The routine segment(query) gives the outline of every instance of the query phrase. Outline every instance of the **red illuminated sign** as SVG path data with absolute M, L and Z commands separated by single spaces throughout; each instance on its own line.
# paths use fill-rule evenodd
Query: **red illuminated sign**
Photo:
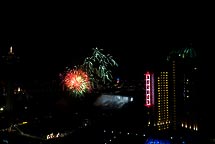
M 146 74 L 145 72 L 145 92 L 146 100 L 145 98 L 146 102 L 145 100 L 145 106 L 149 107 L 153 105 L 154 105 L 154 74 L 152 73 L 147 72 Z

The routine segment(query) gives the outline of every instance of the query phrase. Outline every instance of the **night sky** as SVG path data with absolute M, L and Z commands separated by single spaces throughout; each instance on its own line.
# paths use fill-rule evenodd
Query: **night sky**
M 26 3 L 21 6 L 9 4 L 7 8 L 1 14 L 0 20 L 1 24 L 0 29 L 0 55 L 5 55 L 8 51 L 10 46 L 13 46 L 15 52 L 26 65 L 25 71 L 27 78 L 38 79 L 53 79 L 57 78 L 58 74 L 63 71 L 66 66 L 81 65 L 85 57 L 90 56 L 92 48 L 97 47 L 103 49 L 105 53 L 110 53 L 119 64 L 119 75 L 125 78 L 137 78 L 143 75 L 142 71 L 146 70 L 151 65 L 155 64 L 173 48 L 178 48 L 186 46 L 187 42 L 191 41 L 193 46 L 196 50 L 199 57 L 200 67 L 202 73 L 199 77 L 202 81 L 202 94 L 204 98 L 209 98 L 202 104 L 203 110 L 208 110 L 205 114 L 207 120 L 211 119 L 210 115 L 214 108 L 214 102 L 209 100 L 214 94 L 213 90 L 214 86 L 209 83 L 213 82 L 214 69 L 214 52 L 215 43 L 214 16 L 210 8 L 192 4 L 188 5 L 186 4 L 182 6 L 177 5 L 169 6 L 169 3 L 164 7 L 160 5 L 154 5 L 133 4 L 129 3 L 111 4 L 110 3 L 102 4 L 94 3 L 76 6 L 75 4 L 62 4 L 52 2 L 47 4 Z
M 176 47 L 185 47 L 188 41 L 192 42 L 194 47 L 202 58 L 207 54 L 206 50 L 209 50 L 213 43 L 210 41 L 213 39 L 212 21 L 206 12 L 196 11 L 188 6 L 183 9 L 174 7 L 167 9 L 152 5 L 152 9 L 136 5 L 122 4 L 93 6 L 93 7 L 80 5 L 77 7 L 65 4 L 63 5 L 50 3 L 41 5 L 28 3 L 25 7 L 18 7 L 14 3 L 7 12 L 3 12 L 1 30 L 0 51 L 1 55 L 6 54 L 10 46 L 12 45 L 16 54 L 21 58 L 23 62 L 27 64 L 30 72 L 34 71 L 37 75 L 47 75 L 50 73 L 56 73 L 61 71 L 64 67 L 81 64 L 86 56 L 90 56 L 92 48 L 97 47 L 106 50 L 103 52 L 112 54 L 119 65 L 119 71 L 125 71 L 129 73 L 128 75 L 133 75 L 139 71 L 143 71 L 145 67 L 155 63 L 160 60 L 162 54 L 164 58 L 170 49 Z M 202 59 L 206 61 L 204 57 Z

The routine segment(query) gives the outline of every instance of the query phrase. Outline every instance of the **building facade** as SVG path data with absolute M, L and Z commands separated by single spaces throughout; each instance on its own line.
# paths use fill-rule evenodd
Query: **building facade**
M 161 63 L 153 72 L 145 72 L 145 105 L 148 109 L 149 117 L 149 121 L 148 125 L 153 127 L 157 130 L 168 130 L 179 131 L 183 130 L 198 131 L 199 129 L 200 118 L 199 109 L 199 101 L 200 97 L 199 92 L 199 70 L 196 52 L 191 45 L 187 47 L 178 49 L 171 51 L 166 60 Z M 153 77 L 153 80 L 149 79 Z M 153 89 L 151 88 L 153 84 Z M 153 92 L 153 97 L 151 96 Z

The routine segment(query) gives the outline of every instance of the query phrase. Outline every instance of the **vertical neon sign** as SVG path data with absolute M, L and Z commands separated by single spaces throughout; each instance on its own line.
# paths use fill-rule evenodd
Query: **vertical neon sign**
M 150 81 L 151 77 L 150 79 L 150 74 L 148 71 L 145 75 L 145 81 L 146 79 L 145 84 L 146 97 L 146 101 L 145 106 L 150 107 L 152 103 L 151 102 L 151 92 L 150 85 Z

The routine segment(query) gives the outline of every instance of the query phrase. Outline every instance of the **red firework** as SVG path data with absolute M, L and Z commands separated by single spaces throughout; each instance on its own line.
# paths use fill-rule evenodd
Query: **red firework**
M 67 88 L 77 95 L 82 95 L 86 92 L 89 92 L 91 88 L 89 78 L 87 74 L 88 73 L 86 73 L 80 69 L 76 70 L 70 70 L 66 73 L 64 78 L 63 81 Z

